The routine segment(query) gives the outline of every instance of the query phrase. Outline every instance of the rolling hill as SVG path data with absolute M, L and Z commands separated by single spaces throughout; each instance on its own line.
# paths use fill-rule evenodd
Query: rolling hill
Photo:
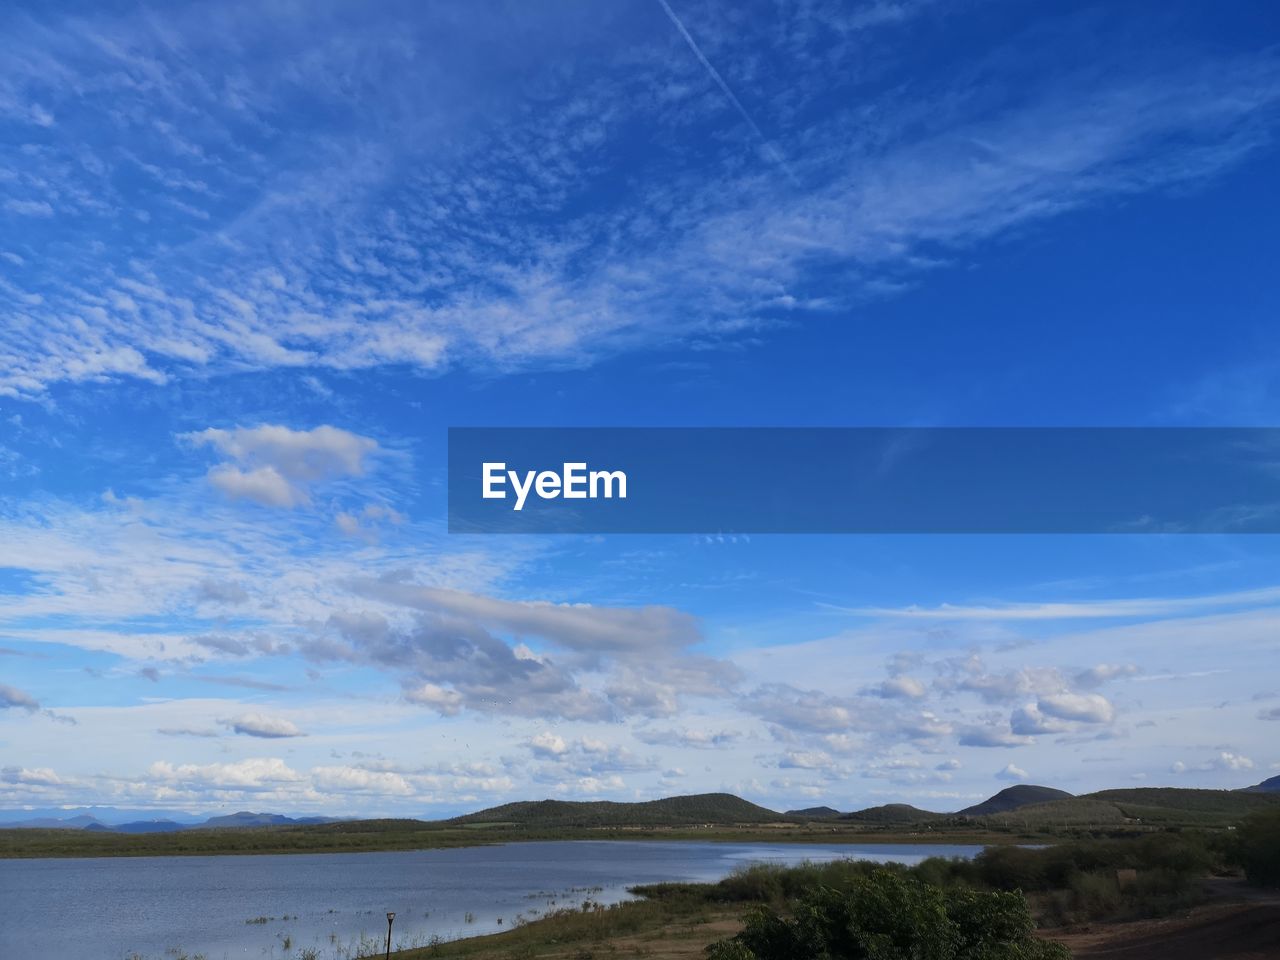
M 447 823 L 468 825 L 489 824 L 532 825 L 544 827 L 669 826 L 700 824 L 728 824 L 786 822 L 783 815 L 729 794 L 716 793 L 666 798 L 647 802 L 623 803 L 608 801 L 574 801 L 546 800 L 509 803 L 451 819 Z
M 1280 775 L 1276 775 L 1250 787 L 1242 788 L 1241 792 L 1258 793 L 1280 793 Z
M 909 824 L 944 819 L 949 815 L 921 809 L 908 804 L 894 803 L 869 808 L 851 813 L 840 815 L 842 820 L 873 824 Z
M 830 819 L 842 816 L 841 812 L 829 806 L 819 806 L 813 807 L 786 811 L 785 816 L 809 819 Z
M 1054 801 L 1071 799 L 1073 795 L 1064 791 L 1053 788 L 1028 784 L 1020 784 L 1003 789 L 983 802 L 958 811 L 958 816 L 983 816 L 1004 813 L 1030 805 Z

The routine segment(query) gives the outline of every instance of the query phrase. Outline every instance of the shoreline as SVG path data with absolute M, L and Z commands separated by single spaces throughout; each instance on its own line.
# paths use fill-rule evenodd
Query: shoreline
M 79 831 L 30 829 L 0 830 L 0 860 L 229 856 L 397 852 L 474 847 L 527 842 L 683 842 L 769 844 L 821 844 L 842 846 L 907 844 L 981 846 L 1055 842 L 1061 838 L 1029 833 L 1017 835 L 982 831 L 947 833 L 807 829 L 803 827 L 785 831 L 734 827 L 648 830 L 617 828 L 543 831 L 490 829 L 479 835 L 475 829 L 428 828 L 389 832 L 315 834 L 314 828 L 278 828 L 267 827 L 185 831 L 159 834 L 113 834 L 101 832 L 86 835 Z

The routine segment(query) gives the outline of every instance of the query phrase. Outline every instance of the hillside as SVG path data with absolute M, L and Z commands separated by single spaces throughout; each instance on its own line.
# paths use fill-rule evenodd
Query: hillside
M 580 827 L 724 824 L 784 822 L 785 816 L 729 794 L 718 793 L 675 797 L 645 802 L 625 803 L 606 801 L 568 801 L 550 800 L 513 802 L 444 821 L 451 824 L 507 824 L 546 827 Z
M 1008 812 L 1029 805 L 1073 798 L 1071 793 L 1053 788 L 1027 784 L 1020 784 L 1006 788 L 984 801 L 957 812 L 961 816 L 983 816 Z
M 1250 787 L 1243 788 L 1240 792 L 1259 793 L 1280 793 L 1280 775 L 1276 775 Z
M 813 807 L 786 811 L 786 816 L 811 819 L 830 819 L 842 816 L 840 812 L 828 806 L 819 806 Z
M 851 813 L 841 815 L 840 819 L 854 822 L 880 824 L 909 824 L 944 819 L 949 815 L 924 810 L 908 804 L 894 803 L 869 808 Z
M 1280 794 L 1275 793 L 1160 787 L 1105 790 L 1086 796 L 1090 799 L 1112 803 L 1128 818 L 1154 824 L 1167 823 L 1215 825 L 1236 821 L 1257 810 L 1274 808 L 1280 804 Z

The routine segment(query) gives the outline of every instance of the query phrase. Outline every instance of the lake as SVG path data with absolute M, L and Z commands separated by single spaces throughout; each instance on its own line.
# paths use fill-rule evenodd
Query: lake
M 125 960 L 136 955 L 152 960 L 200 954 L 211 960 L 282 960 L 310 947 L 327 960 L 353 957 L 362 939 L 378 942 L 378 956 L 386 933 L 386 911 L 394 911 L 393 945 L 405 947 L 500 930 L 548 911 L 589 901 L 608 904 L 628 899 L 627 886 L 660 881 L 716 881 L 746 863 L 765 862 L 788 864 L 846 858 L 914 863 L 929 856 L 972 857 L 982 847 L 954 845 L 903 845 L 739 844 L 684 842 L 548 841 L 437 850 L 299 855 L 0 860 L 0 958 L 55 960 Z

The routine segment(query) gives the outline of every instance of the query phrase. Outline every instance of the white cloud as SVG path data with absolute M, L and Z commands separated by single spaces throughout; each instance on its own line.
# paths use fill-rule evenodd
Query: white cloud
M 256 713 L 248 713 L 221 722 L 235 733 L 248 736 L 267 739 L 301 737 L 305 735 L 292 721 L 281 717 L 274 717 Z
M 567 753 L 569 749 L 568 743 L 560 736 L 544 731 L 533 736 L 526 742 L 526 746 L 537 756 L 548 758 L 557 758 Z
M 1046 715 L 1062 719 L 1086 723 L 1109 723 L 1114 717 L 1114 708 L 1106 698 L 1097 694 L 1059 693 L 1041 697 L 1038 702 L 1039 710 Z
M 196 764 L 174 764 L 164 761 L 157 761 L 148 768 L 151 780 L 200 788 L 231 788 L 250 791 L 274 789 L 281 784 L 301 783 L 305 778 L 278 758 L 251 758 L 228 763 Z
M 922 683 L 914 678 L 907 676 L 895 676 L 887 679 L 880 684 L 876 690 L 877 695 L 887 698 L 900 698 L 919 699 L 925 697 L 926 689 Z
M 43 787 L 61 786 L 64 782 L 55 771 L 49 768 L 30 768 L 6 767 L 0 770 L 0 782 L 12 785 L 17 785 Z
M 815 751 L 788 751 L 778 760 L 777 764 L 780 768 L 789 769 L 826 770 L 833 766 L 834 762 L 829 755 Z
M 462 695 L 454 690 L 448 689 L 432 683 L 426 682 L 405 690 L 404 697 L 411 702 L 433 708 L 445 716 L 453 716 L 460 712 L 464 701 Z
M 1067 724 L 1046 717 L 1037 704 L 1032 703 L 1013 709 L 1010 720 L 1010 726 L 1013 733 L 1020 736 L 1031 736 L 1064 732 L 1069 728 Z
M 396 772 L 371 770 L 348 766 L 322 766 L 313 768 L 310 772 L 312 782 L 316 788 L 323 791 L 340 793 L 351 792 L 376 794 L 380 796 L 408 796 L 415 792 L 414 788 L 405 777 Z
M 211 484 L 232 499 L 247 499 L 264 506 L 290 508 L 307 503 L 309 498 L 303 489 L 290 483 L 272 467 L 261 467 L 248 471 L 244 471 L 234 466 L 225 464 L 209 470 L 208 477 Z
M 1254 770 L 1255 763 L 1249 757 L 1230 752 L 1224 751 L 1210 762 L 1211 766 L 1219 770 L 1234 771 Z
M 280 425 L 263 425 L 255 427 L 239 427 L 229 430 L 212 428 L 184 435 L 184 439 L 197 446 L 211 446 L 231 461 L 210 468 L 208 481 L 229 497 L 248 499 L 266 506 L 289 508 L 308 503 L 310 484 L 337 478 L 364 475 L 368 461 L 380 448 L 375 440 L 327 425 L 308 430 L 296 430 Z
M 999 779 L 1016 781 L 1021 782 L 1027 780 L 1029 775 L 1026 771 L 1010 763 L 994 775 Z

